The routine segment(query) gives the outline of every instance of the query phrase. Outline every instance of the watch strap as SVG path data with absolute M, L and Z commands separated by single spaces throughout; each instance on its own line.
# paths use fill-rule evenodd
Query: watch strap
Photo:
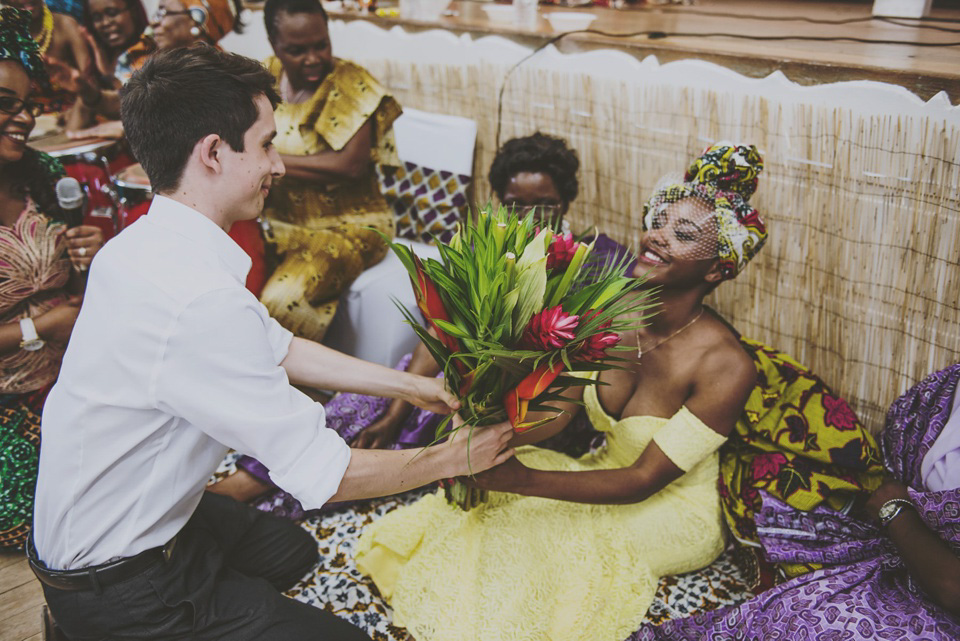
M 30 317 L 20 319 L 19 323 L 22 336 L 22 340 L 21 344 L 39 340 L 39 336 L 35 326 L 34 322 Z
M 904 499 L 892 499 L 885 502 L 880 508 L 880 522 L 881 526 L 886 526 L 892 521 L 906 508 L 916 509 L 911 501 Z M 884 514 L 888 511 L 888 507 L 892 507 L 893 511 L 886 515 Z

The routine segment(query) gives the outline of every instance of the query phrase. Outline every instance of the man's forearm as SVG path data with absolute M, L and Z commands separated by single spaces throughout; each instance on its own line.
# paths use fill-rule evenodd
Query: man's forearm
M 310 387 L 393 398 L 408 398 L 412 393 L 412 375 L 352 357 L 309 340 L 296 337 L 292 341 L 287 355 L 281 364 L 292 383 Z
M 444 445 L 400 451 L 378 450 L 352 450 L 350 463 L 336 494 L 332 497 L 330 501 L 355 500 L 389 495 L 417 488 L 442 478 L 452 477 L 456 471 L 448 456 L 440 450 Z

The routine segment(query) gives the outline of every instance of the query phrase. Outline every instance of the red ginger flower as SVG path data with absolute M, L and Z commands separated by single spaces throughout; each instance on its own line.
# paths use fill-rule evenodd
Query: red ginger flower
M 563 348 L 574 339 L 579 316 L 567 314 L 562 309 L 561 305 L 543 310 L 532 317 L 524 333 L 522 340 L 522 345 L 529 349 L 544 351 Z
M 576 355 L 580 359 L 593 362 L 601 360 L 607 356 L 605 350 L 618 344 L 621 340 L 621 336 L 614 332 L 607 332 L 603 331 L 611 326 L 611 322 L 608 321 L 601 324 L 597 329 L 601 330 L 585 339 L 581 345 Z M 602 310 L 591 310 L 583 314 L 582 321 L 586 323 Z
M 555 235 L 547 253 L 547 259 L 546 266 L 548 270 L 557 269 L 565 269 L 571 262 L 580 244 L 573 239 L 573 234 L 568 232 L 567 234 L 559 234 Z
M 619 334 L 612 332 L 603 332 L 593 335 L 584 340 L 580 349 L 577 354 L 578 358 L 593 362 L 601 360 L 605 358 L 607 349 L 615 346 L 620 342 L 621 338 Z

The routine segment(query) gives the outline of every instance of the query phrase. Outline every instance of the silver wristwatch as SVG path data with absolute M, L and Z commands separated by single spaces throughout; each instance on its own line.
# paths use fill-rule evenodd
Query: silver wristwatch
M 909 501 L 904 499 L 893 499 L 884 503 L 880 508 L 878 514 L 881 526 L 885 527 L 895 518 L 899 515 L 904 508 L 908 508 L 915 509 L 913 504 Z
M 39 336 L 32 318 L 24 318 L 19 321 L 22 337 L 20 344 L 20 348 L 26 351 L 36 351 L 44 347 L 45 343 Z

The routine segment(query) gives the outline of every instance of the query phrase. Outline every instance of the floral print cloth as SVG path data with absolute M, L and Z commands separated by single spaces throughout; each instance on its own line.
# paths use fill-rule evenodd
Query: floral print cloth
M 823 506 L 805 513 L 766 493 L 756 520 L 762 542 L 770 559 L 783 562 L 823 564 L 823 568 L 784 583 L 739 606 L 668 622 L 661 627 L 643 626 L 630 641 L 718 641 L 722 640 L 873 641 L 892 639 L 923 641 L 960 639 L 960 620 L 934 605 L 911 579 L 894 545 L 879 527 Z M 932 375 L 900 397 L 890 408 L 881 442 L 884 467 L 906 486 L 922 520 L 960 555 L 960 488 L 931 492 L 922 485 L 920 463 L 942 431 L 951 411 L 951 403 L 960 381 L 960 363 Z

